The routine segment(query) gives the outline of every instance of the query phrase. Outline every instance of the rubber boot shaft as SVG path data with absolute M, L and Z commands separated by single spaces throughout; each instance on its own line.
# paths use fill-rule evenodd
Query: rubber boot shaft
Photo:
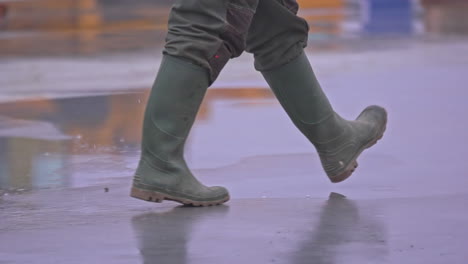
M 227 201 L 229 197 L 227 190 L 221 187 L 206 187 L 197 180 L 190 171 L 184 159 L 184 146 L 208 86 L 209 81 L 208 72 L 201 67 L 180 59 L 165 55 L 163 60 L 148 101 L 143 124 L 142 151 L 140 161 L 135 175 L 132 196 L 159 201 L 164 199 L 177 201 L 185 204 L 202 205 L 216 204 Z
M 387 115 L 386 110 L 378 106 L 367 107 L 358 117 L 355 121 L 348 121 L 342 118 L 334 111 L 315 76 L 306 55 L 302 52 L 296 59 L 285 65 L 272 70 L 261 72 L 293 122 L 315 147 L 320 157 L 323 168 L 332 182 L 339 182 L 349 177 L 357 166 L 357 159 L 364 149 L 369 148 L 382 137 L 386 127 Z

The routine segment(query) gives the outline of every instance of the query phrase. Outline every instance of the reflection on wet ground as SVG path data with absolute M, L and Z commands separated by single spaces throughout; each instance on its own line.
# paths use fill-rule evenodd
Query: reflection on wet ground
M 287 223 L 275 222 L 280 217 L 269 210 L 273 209 L 268 203 L 259 202 L 262 206 L 262 210 L 247 210 L 240 214 L 239 207 L 231 207 L 223 206 L 215 208 L 205 208 L 201 210 L 179 207 L 164 213 L 152 212 L 133 217 L 132 224 L 143 263 L 197 263 L 196 255 L 191 252 L 190 247 L 201 248 L 191 242 L 191 238 L 210 226 L 220 229 L 224 236 L 218 235 L 212 238 L 215 242 L 205 242 L 203 246 L 205 248 L 216 243 L 228 243 L 227 238 L 234 239 L 237 232 L 243 235 L 236 239 L 245 240 L 249 244 L 241 243 L 231 245 L 231 252 L 224 251 L 205 254 L 204 258 L 222 257 L 230 260 L 230 264 L 247 257 L 251 263 L 264 263 L 273 262 L 298 264 L 303 263 L 326 264 L 341 263 L 340 259 L 347 256 L 346 249 L 350 247 L 354 248 L 353 260 L 361 260 L 376 263 L 383 263 L 388 253 L 386 232 L 385 227 L 381 220 L 370 213 L 373 208 L 360 208 L 367 212 L 361 212 L 357 203 L 338 193 L 331 193 L 329 199 L 322 204 L 311 206 L 312 204 L 297 202 L 282 212 L 281 216 Z M 245 222 L 241 226 L 232 216 L 243 217 Z M 295 210 L 302 210 L 301 215 L 296 215 Z M 259 250 L 263 254 L 254 254 L 255 250 Z M 249 228 L 258 225 L 255 229 L 249 230 Z M 247 249 L 252 245 L 256 246 L 252 249 Z M 226 227 L 220 228 L 221 224 Z
M 362 262 L 384 263 L 387 258 L 388 252 L 388 239 L 385 225 L 382 220 L 376 217 L 376 211 L 372 212 L 376 208 L 365 208 L 366 212 L 362 212 L 364 209 L 359 207 L 358 203 L 348 199 L 344 195 L 337 193 L 331 193 L 328 200 L 324 203 L 319 214 L 319 219 L 317 224 L 305 234 L 300 246 L 291 263 L 310 263 L 310 260 L 317 264 L 325 264 L 340 263 L 346 248 L 355 247 L 353 252 L 354 258 L 360 257 Z
M 0 53 L 1 57 L 57 55 L 61 56 L 82 55 L 94 55 L 100 53 L 128 52 L 154 49 L 163 45 L 169 8 L 172 2 L 165 0 L 151 1 L 147 0 L 135 2 L 126 1 L 90 0 L 46 0 L 44 1 L 4 1 L 0 4 L 7 11 L 0 20 Z M 310 23 L 310 49 L 329 50 L 349 48 L 359 36 L 409 36 L 423 32 L 434 33 L 451 33 L 464 34 L 468 33 L 468 20 L 465 14 L 468 9 L 468 3 L 461 1 L 439 1 L 423 0 L 419 2 L 407 0 L 383 0 L 347 1 L 343 0 L 323 1 L 300 0 L 301 10 L 300 15 Z
M 203 208 L 183 207 L 170 208 L 166 207 L 155 208 L 140 204 L 136 206 L 123 200 L 122 195 L 114 200 L 121 205 L 105 207 L 102 201 L 116 198 L 115 194 L 109 193 L 104 196 L 94 192 L 84 201 L 80 202 L 80 209 L 62 211 L 62 207 L 36 200 L 29 203 L 31 218 L 21 219 L 8 204 L 0 204 L 0 208 L 12 214 L 0 226 L 0 236 L 11 243 L 1 243 L 0 252 L 6 252 L 1 256 L 12 263 L 34 263 L 34 257 L 42 259 L 52 254 L 62 263 L 96 263 L 105 258 L 113 263 L 231 263 L 312 263 L 323 264 L 342 263 L 343 258 L 354 263 L 386 263 L 390 252 L 389 238 L 388 225 L 396 225 L 395 216 L 389 221 L 381 216 L 390 216 L 387 203 L 382 208 L 370 201 L 354 201 L 338 193 L 331 193 L 327 199 L 249 199 L 237 201 L 227 205 Z M 38 222 L 29 228 L 30 242 L 18 247 L 25 238 L 26 232 L 13 225 L 15 220 L 24 227 L 30 224 L 33 217 Z M 41 232 L 51 232 L 51 239 L 38 250 L 37 249 Z M 114 220 L 106 224 L 100 216 L 104 214 L 114 213 Z M 79 197 L 72 194 L 63 199 L 64 203 L 76 202 Z M 49 212 L 47 219 L 54 222 L 55 227 L 45 220 L 39 209 Z M 93 250 L 86 254 L 80 253 L 99 244 L 99 250 Z M 72 254 L 65 254 L 70 247 L 77 251 Z M 14 207 L 20 207 L 26 200 L 19 201 Z M 86 224 L 85 214 L 93 225 Z M 27 250 L 28 254 L 21 254 L 21 250 Z M 67 236 L 59 235 L 63 232 L 68 232 Z M 105 236 L 94 237 L 97 233 Z M 61 243 L 69 239 L 69 243 Z
M 100 155 L 106 155 L 112 159 L 113 164 L 118 164 L 128 156 L 136 157 L 139 150 L 141 127 L 144 109 L 149 90 L 144 90 L 129 93 L 50 100 L 34 100 L 0 104 L 0 190 L 11 190 L 56 187 L 66 187 L 82 185 L 78 173 L 73 167 L 78 163 L 84 163 L 90 159 L 96 159 Z M 213 106 L 218 101 L 231 101 L 242 100 L 254 106 L 258 100 L 271 98 L 273 94 L 268 90 L 259 88 L 229 89 L 210 89 L 199 112 L 198 118 L 201 122 L 210 118 Z M 79 166 L 83 173 L 83 165 Z
M 0 223 L 0 240 L 8 243 L 0 243 L 1 258 L 7 263 L 41 263 L 52 258 L 56 263 L 156 263 L 193 264 L 216 263 L 279 263 L 308 264 L 370 263 L 388 264 L 415 263 L 445 263 L 464 264 L 468 256 L 465 250 L 468 232 L 468 221 L 465 208 L 467 195 L 451 195 L 440 197 L 431 197 L 388 199 L 361 199 L 347 198 L 339 193 L 332 193 L 322 198 L 236 199 L 224 206 L 203 208 L 175 207 L 171 204 L 156 206 L 127 198 L 128 186 L 115 188 L 106 193 L 102 189 L 88 188 L 77 190 L 54 190 L 45 195 L 41 192 L 0 199 L 0 212 L 4 214 Z

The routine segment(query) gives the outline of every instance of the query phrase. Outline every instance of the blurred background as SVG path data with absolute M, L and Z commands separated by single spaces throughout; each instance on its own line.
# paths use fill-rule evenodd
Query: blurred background
M 1 57 L 31 56 L 90 55 L 95 54 L 140 51 L 144 49 L 152 50 L 163 45 L 168 15 L 172 0 L 141 0 L 136 3 L 128 0 L 0 0 Z M 344 39 L 349 46 L 349 39 L 384 35 L 420 37 L 435 34 L 454 34 L 463 35 L 468 32 L 468 19 L 466 15 L 468 3 L 464 0 L 298 0 L 301 8 L 300 15 L 308 21 L 311 27 L 310 38 L 313 47 L 323 49 L 338 48 Z
M 76 187 L 100 184 L 112 178 L 131 176 L 138 160 L 141 121 L 146 99 L 161 57 L 171 0 L 0 0 L 0 194 L 55 187 Z M 445 100 L 439 106 L 462 99 L 456 87 L 447 99 L 437 92 L 431 92 L 429 82 L 438 87 L 461 82 L 462 72 L 466 70 L 466 48 L 468 41 L 468 0 L 299 0 L 300 13 L 310 24 L 308 52 L 317 73 L 337 108 L 350 118 L 365 104 L 382 103 L 394 111 L 397 124 L 415 124 L 408 116 L 422 114 L 429 100 Z M 258 160 L 242 163 L 253 167 L 279 162 L 274 158 L 263 158 L 269 155 L 313 153 L 311 146 L 294 130 L 259 74 L 253 70 L 251 55 L 245 54 L 229 64 L 207 95 L 187 148 L 187 157 L 193 169 L 204 170 L 228 166 L 253 157 Z M 388 144 L 375 158 L 378 164 L 391 164 L 397 168 L 402 162 L 389 146 L 404 146 L 409 140 L 405 137 L 387 140 Z M 320 174 L 320 165 L 315 157 L 305 156 L 313 161 L 310 169 Z M 266 189 L 244 195 L 260 196 L 274 191 Z M 278 159 L 287 164 L 302 161 L 300 156 L 289 159 Z M 426 100 L 412 100 L 422 93 L 434 95 Z M 255 126 L 256 130 L 248 133 L 237 128 Z M 380 190 L 389 190 L 389 184 L 378 184 Z M 418 138 L 417 131 L 405 134 L 410 138 Z M 227 145 L 229 151 L 221 152 L 219 146 Z M 234 184 L 235 178 L 227 178 L 222 180 Z M 436 75 L 440 77 L 436 82 L 427 80 Z M 204 175 L 215 175 L 215 172 L 204 171 Z M 284 138 L 283 142 L 277 142 L 278 134 Z M 419 155 L 409 149 L 408 156 Z M 433 66 L 441 68 L 423 72 Z M 408 102 L 416 103 L 415 107 L 407 106 Z M 359 98 L 358 94 L 366 94 L 366 98 Z M 446 111 L 466 111 L 458 108 Z M 226 142 L 227 137 L 235 142 Z

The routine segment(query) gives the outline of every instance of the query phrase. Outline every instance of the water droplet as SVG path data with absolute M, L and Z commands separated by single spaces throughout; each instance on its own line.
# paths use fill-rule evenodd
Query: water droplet
M 141 99 L 138 99 L 138 103 L 141 103 Z
M 122 138 L 121 137 L 120 142 L 125 142 L 125 140 L 126 139 Z
M 76 139 L 82 139 L 82 135 L 78 135 L 77 134 Z
M 49 152 L 45 152 L 44 154 L 45 156 L 49 156 L 51 154 Z
M 306 199 L 310 199 L 312 197 L 310 195 L 306 195 L 305 197 Z

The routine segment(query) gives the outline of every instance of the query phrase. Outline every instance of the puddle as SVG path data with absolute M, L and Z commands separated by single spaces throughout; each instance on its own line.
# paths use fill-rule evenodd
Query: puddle
M 37 189 L 55 187 L 86 186 L 108 178 L 124 174 L 130 176 L 134 168 L 128 166 L 129 160 L 133 162 L 137 159 L 140 147 L 141 127 L 145 105 L 149 91 L 143 90 L 138 92 L 63 99 L 22 101 L 0 104 L 0 190 L 8 191 Z M 234 89 L 224 88 L 222 89 L 210 89 L 199 112 L 198 119 L 206 124 L 218 102 L 247 103 L 242 107 L 263 104 L 264 100 L 273 97 L 269 90 L 261 88 L 250 88 Z

